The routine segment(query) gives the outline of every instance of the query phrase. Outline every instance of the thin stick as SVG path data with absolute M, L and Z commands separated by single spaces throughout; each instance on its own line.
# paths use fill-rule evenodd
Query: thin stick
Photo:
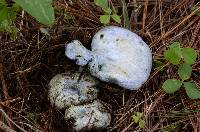
M 191 13 L 187 16 L 180 22 L 176 25 L 169 31 L 164 34 L 164 35 L 160 37 L 156 40 L 150 45 L 151 48 L 157 45 L 154 45 L 159 42 L 163 39 L 170 35 L 172 33 L 174 33 L 172 32 L 183 24 L 194 15 L 195 15 L 195 14 L 199 9 L 200 11 L 200 7 L 199 7 L 196 9 Z
M 145 0 L 144 3 L 143 17 L 142 22 L 142 29 L 144 32 L 145 28 L 145 24 L 146 18 L 147 14 L 146 16 L 147 12 L 147 8 L 148 2 L 149 1 Z
M 5 99 L 9 98 L 9 96 L 7 86 L 3 73 L 3 61 L 1 57 L 0 58 L 0 78 L 2 81 L 2 88 Z
M 0 130 L 7 132 L 16 132 L 16 131 L 12 129 L 4 123 L 0 121 Z
M 3 114 L 6 119 L 7 119 L 12 123 L 23 132 L 28 132 L 22 128 L 18 125 L 5 113 L 3 109 L 0 109 L 1 113 Z

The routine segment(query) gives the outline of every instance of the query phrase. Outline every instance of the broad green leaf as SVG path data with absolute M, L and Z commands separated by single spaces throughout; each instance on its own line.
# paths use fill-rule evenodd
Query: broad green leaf
M 184 82 L 184 86 L 187 94 L 189 97 L 189 98 L 194 99 L 200 99 L 200 90 L 197 89 L 195 85 L 189 82 Z
M 111 16 L 117 23 L 121 23 L 121 19 L 119 15 L 115 14 L 111 15 Z
M 181 65 L 180 66 L 178 70 L 178 73 L 180 77 L 182 80 L 186 80 L 190 78 L 192 71 L 192 67 L 188 64 L 185 63 Z
M 17 4 L 13 4 L 11 8 L 9 8 L 8 13 L 8 18 L 7 18 L 10 24 L 16 19 L 16 16 L 20 8 Z
M 162 87 L 165 92 L 168 93 L 174 93 L 175 92 L 181 87 L 182 83 L 181 81 L 174 79 L 169 79 L 164 82 Z
M 101 23 L 106 24 L 108 24 L 110 21 L 110 15 L 101 15 L 100 18 Z
M 8 11 L 7 7 L 3 7 L 1 8 L 0 9 L 0 22 L 1 24 L 3 20 L 4 22 L 5 18 L 6 20 L 8 15 Z
M 0 0 L 0 5 L 6 5 L 6 1 L 4 0 Z
M 139 122 L 139 126 L 140 128 L 144 128 L 145 126 L 145 121 L 144 120 L 140 120 Z
M 52 0 L 13 0 L 27 12 L 32 16 L 36 18 L 36 20 L 37 20 L 43 24 L 50 26 L 52 26 L 54 22 L 54 10 L 51 4 L 52 4 Z
M 108 0 L 94 0 L 94 3 L 98 6 L 104 9 L 107 9 L 108 7 Z
M 15 3 L 11 6 L 13 7 L 10 9 L 14 12 L 18 12 L 20 10 L 20 6 Z
M 197 55 L 196 51 L 192 48 L 183 48 L 182 50 L 182 54 L 185 62 L 189 64 L 194 64 L 196 60 L 197 56 Z
M 175 65 L 179 64 L 179 63 L 181 59 L 181 50 L 180 43 L 179 42 L 175 42 L 171 45 L 170 45 L 168 50 L 164 52 L 164 56 L 166 60 L 167 60 L 171 63 Z

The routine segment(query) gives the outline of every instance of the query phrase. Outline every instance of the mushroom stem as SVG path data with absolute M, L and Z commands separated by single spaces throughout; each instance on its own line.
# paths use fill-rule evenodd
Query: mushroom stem
M 83 66 L 87 64 L 88 64 L 88 63 L 92 58 L 92 56 L 91 51 L 90 51 L 84 47 L 80 41 L 76 40 L 75 40 L 70 43 L 66 44 L 65 49 L 65 55 L 72 60 L 75 60 L 77 65 Z

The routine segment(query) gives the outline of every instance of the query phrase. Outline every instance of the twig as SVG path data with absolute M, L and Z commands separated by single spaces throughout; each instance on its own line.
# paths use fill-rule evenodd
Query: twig
M 144 32 L 145 28 L 145 23 L 147 14 L 147 10 L 148 0 L 145 0 L 144 3 L 143 15 L 142 22 L 142 29 Z
M 170 30 L 167 32 L 162 36 L 161 36 L 157 39 L 151 44 L 150 45 L 151 48 L 157 45 L 154 45 L 159 42 L 163 39 L 167 37 L 171 34 L 172 34 L 174 30 L 181 26 L 183 24 L 194 15 L 195 15 L 195 14 L 199 9 L 200 11 L 200 7 L 198 7 L 198 8 L 193 11 L 193 12 L 188 15 L 176 25 Z
M 197 25 L 195 29 L 193 34 L 192 35 L 190 45 L 189 44 L 190 47 L 193 46 L 194 43 L 196 38 L 198 35 L 198 34 L 200 27 L 200 20 L 199 20 Z
M 5 113 L 3 109 L 0 109 L 0 111 L 4 116 L 4 117 L 10 121 L 12 123 L 23 132 L 28 132 L 22 128 L 18 125 Z
M 0 59 L 0 78 L 2 81 L 2 88 L 5 99 L 9 98 L 9 96 L 7 86 L 3 73 L 3 61 L 1 56 Z
M 5 132 L 16 132 L 16 131 L 12 129 L 4 123 L 1 121 L 0 122 L 0 130 L 4 131 Z
M 42 132 L 42 131 L 35 127 L 30 125 L 31 124 L 29 124 L 22 122 L 18 122 L 21 124 L 25 125 L 31 129 L 36 132 Z
M 21 99 L 20 97 L 17 98 L 11 98 L 7 99 L 4 101 L 0 101 L 0 105 L 4 106 L 8 106 L 6 105 Z

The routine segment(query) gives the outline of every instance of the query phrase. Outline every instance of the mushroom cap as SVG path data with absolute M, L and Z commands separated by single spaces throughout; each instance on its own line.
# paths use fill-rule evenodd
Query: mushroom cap
M 76 105 L 91 101 L 97 98 L 98 89 L 95 87 L 99 84 L 97 80 L 92 77 L 88 74 L 83 74 L 79 80 L 80 75 L 81 74 L 77 72 L 73 74 L 69 73 L 58 74 L 52 78 L 49 84 L 49 96 L 48 94 L 51 104 L 53 105 L 60 109 L 63 109 L 68 107 L 72 105 Z
M 73 126 L 76 131 L 80 131 L 84 129 L 85 130 L 91 130 L 98 129 L 96 130 L 103 129 L 104 129 L 110 124 L 111 118 L 110 112 L 109 114 L 106 109 L 99 100 L 96 100 L 91 103 L 90 103 L 83 105 L 76 106 L 72 106 L 68 109 L 66 109 L 65 115 L 65 119 L 68 120 L 72 120 L 74 124 L 73 125 L 75 126 Z
M 107 26 L 97 32 L 93 38 L 91 46 L 91 51 L 83 50 L 87 52 L 83 52 L 82 56 L 85 60 L 89 60 L 88 63 L 90 73 L 94 76 L 98 78 L 102 81 L 113 83 L 130 90 L 136 90 L 142 86 L 142 85 L 149 77 L 152 65 L 152 56 L 151 51 L 147 44 L 143 41 L 141 37 L 127 29 L 119 27 L 113 26 Z M 66 55 L 70 58 L 69 54 L 76 54 L 75 52 L 79 51 L 80 47 L 74 43 L 70 43 L 66 45 Z M 71 45 L 76 45 L 73 50 L 69 51 L 68 48 L 73 46 Z M 76 63 L 81 61 L 82 58 L 76 58 Z M 68 53 L 72 51 L 74 53 Z M 86 63 L 81 63 L 85 65 Z
M 136 90 L 141 87 L 141 86 L 149 77 L 152 65 L 152 56 L 151 51 L 147 44 L 143 41 L 141 37 L 127 29 L 122 28 L 114 26 L 110 26 L 104 28 L 97 32 L 93 38 L 91 46 L 92 49 L 93 59 L 89 64 L 89 68 L 92 75 L 98 78 L 103 81 L 114 83 L 125 88 L 132 90 Z

